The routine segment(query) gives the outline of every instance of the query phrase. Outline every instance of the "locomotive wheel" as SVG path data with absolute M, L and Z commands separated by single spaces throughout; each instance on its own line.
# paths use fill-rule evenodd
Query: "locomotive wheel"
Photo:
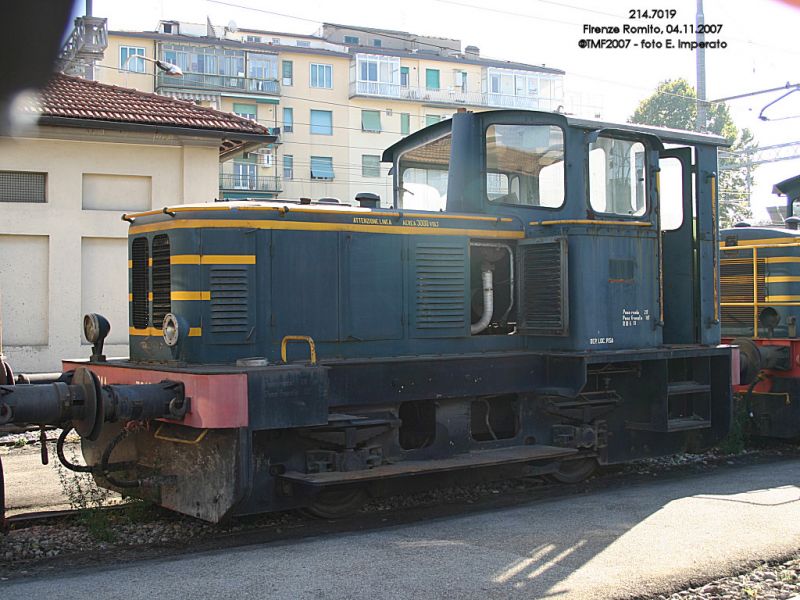
M 573 460 L 564 460 L 559 463 L 558 470 L 548 475 L 548 478 L 560 483 L 571 484 L 578 483 L 586 479 L 594 473 L 598 466 L 598 464 L 595 458 L 581 458 Z
M 325 519 L 339 519 L 349 516 L 354 513 L 363 505 L 367 498 L 367 494 L 365 489 L 361 487 L 326 490 L 315 496 L 310 505 L 304 508 L 303 512 L 315 517 Z

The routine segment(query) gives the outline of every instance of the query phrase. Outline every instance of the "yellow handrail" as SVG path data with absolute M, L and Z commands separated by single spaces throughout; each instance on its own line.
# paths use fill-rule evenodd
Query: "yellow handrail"
M 310 360 L 311 364 L 317 364 L 317 358 L 314 340 L 309 336 L 287 335 L 282 339 L 281 346 L 281 359 L 285 364 L 287 361 L 287 345 L 289 341 L 304 341 L 308 343 L 310 352 Z

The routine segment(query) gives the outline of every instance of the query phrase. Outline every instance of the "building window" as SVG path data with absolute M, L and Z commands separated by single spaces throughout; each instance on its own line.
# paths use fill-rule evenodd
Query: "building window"
M 440 115 L 431 115 L 429 114 L 425 116 L 426 127 L 435 124 L 439 122 L 441 118 Z
M 253 120 L 257 120 L 257 107 L 255 104 L 251 104 L 233 103 L 233 112 L 237 115 L 241 117 Z
M 310 47 L 310 41 L 301 40 L 297 40 L 296 42 L 296 46 L 299 47 Z
M 281 42 L 280 38 L 275 38 L 273 37 L 271 41 L 272 44 L 279 45 L 281 44 Z
M 0 202 L 39 203 L 46 203 L 46 185 L 47 173 L 11 171 L 0 171 Z
M 283 110 L 283 133 L 293 132 L 293 108 L 284 107 Z
M 344 43 L 346 44 L 355 45 L 359 45 L 360 41 L 358 37 L 354 36 L 344 36 Z
M 311 118 L 310 122 L 311 134 L 326 135 L 333 135 L 332 116 L 332 111 L 316 110 L 311 109 L 310 114 Z
M 380 177 L 380 155 L 362 155 L 362 177 Z
M 284 179 L 289 180 L 293 179 L 293 155 L 283 155 L 283 175 Z
M 137 73 L 145 73 L 145 61 L 141 59 L 129 59 L 133 56 L 145 56 L 145 48 L 141 47 L 124 46 L 120 46 L 120 70 L 125 70 Z
M 255 189 L 257 178 L 257 165 L 253 162 L 246 162 L 234 161 L 233 165 L 234 175 L 233 181 L 234 183 L 233 187 L 236 189 Z M 247 158 L 248 161 L 252 159 Z
M 409 67 L 400 67 L 400 83 L 401 87 L 405 88 L 409 88 Z
M 247 35 L 246 37 L 246 41 L 250 43 L 261 43 L 261 37 L 259 36 Z
M 462 92 L 467 92 L 467 71 L 454 71 L 454 85 L 456 89 Z
M 247 53 L 247 76 L 252 79 L 261 80 L 269 82 L 273 82 L 277 80 L 277 59 L 273 56 L 251 53 Z M 271 91 L 265 86 L 257 86 L 253 91 Z
M 380 111 L 370 110 L 361 110 L 361 116 L 362 130 L 370 132 L 380 132 L 381 128 Z
M 376 38 L 377 39 L 373 39 L 372 42 L 373 47 L 378 47 L 379 49 L 382 45 L 382 41 L 381 40 Z
M 284 60 L 282 63 L 282 85 L 289 86 L 293 85 L 293 61 Z
M 327 157 L 311 156 L 311 180 L 333 180 L 334 178 L 333 162 L 332 157 Z
M 426 69 L 426 90 L 440 90 L 440 71 L 437 69 Z
M 332 89 L 332 65 L 318 64 L 312 64 L 310 66 L 310 86 L 313 88 L 319 88 Z
M 357 70 L 359 82 L 368 82 L 371 84 L 383 84 L 396 86 L 399 82 L 400 64 L 400 58 L 394 57 L 362 54 L 357 56 Z
M 400 125 L 401 129 L 400 133 L 403 135 L 408 135 L 410 132 L 410 113 L 400 113 Z

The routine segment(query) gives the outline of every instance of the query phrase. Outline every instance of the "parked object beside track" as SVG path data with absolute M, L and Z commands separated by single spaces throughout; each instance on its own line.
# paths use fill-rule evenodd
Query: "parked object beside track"
M 778 183 L 774 189 L 787 196 L 787 217 L 783 227 L 754 227 L 744 222 L 720 232 L 722 315 L 722 332 L 726 340 L 740 347 L 740 385 L 735 388 L 741 399 L 749 433 L 757 436 L 790 439 L 800 438 L 800 339 L 797 334 L 800 314 L 800 220 L 797 202 L 800 197 L 800 176 Z
M 177 206 L 129 215 L 130 359 L 106 361 L 101 349 L 109 324 L 99 315 L 86 315 L 83 330 L 95 347 L 89 361 L 65 361 L 60 382 L 0 387 L 0 422 L 71 425 L 81 434 L 86 467 L 101 484 L 215 523 L 227 516 L 301 507 L 326 518 L 351 511 L 367 497 L 405 486 L 512 471 L 577 482 L 597 466 L 712 445 L 728 432 L 731 412 L 731 349 L 720 342 L 717 266 L 716 147 L 726 142 L 716 136 L 578 120 L 556 114 L 525 111 L 490 111 L 477 114 L 465 112 L 404 138 L 383 154 L 395 174 L 392 208 L 378 208 L 373 197 L 360 196 L 361 207 L 323 201 L 238 202 Z M 659 207 L 658 172 L 664 187 Z

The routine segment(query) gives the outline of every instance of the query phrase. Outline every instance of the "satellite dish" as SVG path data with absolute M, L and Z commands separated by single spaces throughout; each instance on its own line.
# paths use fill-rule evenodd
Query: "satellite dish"
M 229 31 L 234 33 L 238 31 L 238 28 L 235 22 L 236 21 L 230 20 L 228 23 L 227 28 Z

